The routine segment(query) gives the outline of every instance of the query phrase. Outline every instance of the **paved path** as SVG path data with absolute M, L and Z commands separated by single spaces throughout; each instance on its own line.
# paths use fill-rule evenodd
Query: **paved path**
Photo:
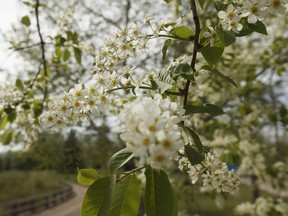
M 87 189 L 87 188 L 81 186 L 76 184 L 72 184 L 73 190 L 75 192 L 75 196 L 62 204 L 55 206 L 55 207 L 37 214 L 32 215 L 34 216 L 79 216 L 81 215 L 80 212 L 82 201 L 82 200 Z

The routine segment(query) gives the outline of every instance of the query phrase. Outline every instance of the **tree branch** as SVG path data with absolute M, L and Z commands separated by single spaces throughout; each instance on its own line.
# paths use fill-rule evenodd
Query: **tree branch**
M 42 65 L 43 63 L 44 76 L 46 77 L 48 76 L 47 71 L 47 64 L 45 54 L 45 43 L 42 36 L 41 31 L 39 19 L 39 0 L 36 0 L 35 12 L 36 16 L 37 30 L 40 40 L 42 57 L 41 62 Z M 47 86 L 47 79 L 45 82 L 45 87 L 44 91 L 43 102 L 44 102 L 46 98 L 48 93 Z M 35 78 L 34 81 L 34 83 L 40 74 L 41 72 L 41 68 L 37 73 Z
M 102 14 L 95 11 L 85 5 L 85 3 L 81 2 L 80 1 L 80 5 L 88 11 L 97 16 L 102 18 L 102 19 L 108 23 L 109 23 L 118 28 L 119 30 L 120 28 L 117 23 L 110 19 L 106 17 Z
M 191 5 L 191 9 L 193 14 L 193 18 L 195 26 L 194 43 L 192 58 L 191 63 L 190 65 L 193 71 L 193 73 L 196 71 L 195 68 L 196 61 L 198 49 L 199 47 L 199 37 L 201 29 L 197 10 L 195 0 L 192 0 L 190 1 Z M 188 96 L 190 84 L 190 80 L 187 80 L 186 85 L 184 91 L 184 100 L 183 104 L 184 106 L 186 105 L 188 100 Z
M 127 29 L 129 21 L 129 12 L 131 7 L 131 3 L 130 0 L 126 0 L 125 15 L 125 28 Z
M 9 49 L 14 49 L 14 51 L 18 51 L 31 48 L 37 46 L 41 45 L 41 42 L 40 42 L 38 43 L 37 43 L 25 46 L 19 47 L 9 47 Z

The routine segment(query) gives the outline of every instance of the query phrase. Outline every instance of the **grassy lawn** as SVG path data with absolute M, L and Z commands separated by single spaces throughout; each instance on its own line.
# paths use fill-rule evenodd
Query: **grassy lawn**
M 4 172 L 0 172 L 0 202 L 21 198 L 38 195 L 53 191 L 62 188 L 61 180 L 64 178 L 55 172 L 49 171 L 31 171 L 27 172 L 23 171 L 6 171 Z
M 232 196 L 233 195 L 227 195 L 223 200 L 223 207 L 220 209 L 216 206 L 215 201 L 212 197 L 207 194 L 201 193 L 198 185 L 190 185 L 183 188 L 186 192 L 182 197 L 179 203 L 179 210 L 184 209 L 187 216 L 193 215 L 210 216 L 233 216 L 233 210 L 236 206 L 238 204 L 242 202 L 251 202 L 251 188 L 248 186 L 242 184 L 239 191 L 236 195 Z M 260 192 L 264 196 L 270 196 L 266 193 Z

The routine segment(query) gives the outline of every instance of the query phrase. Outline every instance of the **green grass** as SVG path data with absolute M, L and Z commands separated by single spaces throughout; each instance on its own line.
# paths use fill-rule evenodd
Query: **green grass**
M 210 195 L 199 192 L 199 185 L 187 185 L 182 188 L 185 192 L 184 196 L 177 196 L 181 199 L 179 203 L 179 210 L 185 210 L 185 215 L 189 215 L 214 216 L 234 216 L 233 211 L 236 206 L 242 202 L 251 202 L 251 187 L 242 184 L 238 193 L 234 196 L 230 195 L 225 195 L 223 202 L 224 205 L 221 209 L 217 207 L 215 203 L 215 199 Z M 261 192 L 261 195 L 266 196 L 270 196 L 265 193 Z
M 6 201 L 38 195 L 53 191 L 59 189 L 63 186 L 62 180 L 63 178 L 55 172 L 51 171 L 7 171 L 3 172 L 0 172 L 0 202 Z

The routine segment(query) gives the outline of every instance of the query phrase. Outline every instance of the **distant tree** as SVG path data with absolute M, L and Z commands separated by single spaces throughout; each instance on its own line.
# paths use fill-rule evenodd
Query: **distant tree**
M 61 160 L 63 164 L 61 165 L 63 170 L 63 171 L 71 173 L 76 173 L 77 169 L 77 167 L 82 167 L 86 164 L 85 163 L 83 155 L 83 150 L 82 143 L 77 138 L 77 133 L 75 130 L 71 129 L 64 143 L 63 144 L 63 155 L 61 159 Z

